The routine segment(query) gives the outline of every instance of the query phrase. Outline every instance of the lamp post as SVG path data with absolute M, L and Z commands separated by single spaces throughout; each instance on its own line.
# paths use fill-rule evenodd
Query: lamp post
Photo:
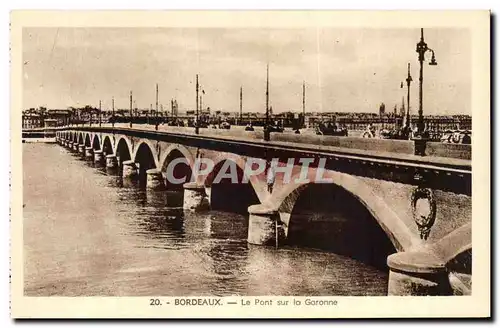
M 132 95 L 132 91 L 130 91 L 130 120 L 129 127 L 132 128 L 132 115 L 133 117 L 132 108 L 133 100 Z
M 199 105 L 198 101 L 199 99 L 198 95 L 199 91 L 199 87 L 198 74 L 196 74 L 196 116 L 195 129 L 195 133 L 198 134 L 199 134 L 199 126 L 198 122 L 199 112 Z
M 101 114 L 102 116 L 101 112 L 102 114 L 101 109 L 101 100 L 99 100 L 99 127 L 101 127 Z
M 406 79 L 407 87 L 407 107 L 406 118 L 405 127 L 408 134 L 408 138 L 410 137 L 411 133 L 411 126 L 410 107 L 410 85 L 412 81 L 412 77 L 410 73 L 410 63 L 408 63 L 408 74 Z
M 239 121 L 239 125 L 243 125 L 242 123 L 243 119 L 242 110 L 242 99 L 243 95 L 242 90 L 242 86 L 240 86 L 240 106 Z
M 303 114 L 303 122 L 302 127 L 305 128 L 306 128 L 305 119 L 306 110 L 305 105 L 305 81 L 303 81 L 302 90 L 302 104 Z
M 202 92 L 200 95 L 200 111 L 203 116 L 203 89 Z
M 146 117 L 148 126 L 150 123 L 150 114 L 151 116 L 153 112 L 152 105 L 151 103 L 150 106 L 150 110 L 147 112 Z
M 264 138 L 265 142 L 270 140 L 269 121 L 269 65 L 267 62 L 266 71 L 266 114 L 264 130 Z
M 174 101 L 175 100 L 171 99 L 171 116 L 174 117 Z
M 156 99 L 155 116 L 155 130 L 158 130 L 158 82 L 156 85 Z
M 112 97 L 112 126 L 114 129 L 115 115 L 114 101 L 114 97 Z
M 160 104 L 161 120 L 163 125 L 167 119 L 168 122 L 168 112 L 166 113 L 165 114 L 163 104 Z
M 415 138 L 415 154 L 417 155 L 424 156 L 425 154 L 426 142 L 429 136 L 425 133 L 424 128 L 425 128 L 423 118 L 423 63 L 425 60 L 425 54 L 427 51 L 431 51 L 432 55 L 429 65 L 433 66 L 437 65 L 434 50 L 430 49 L 427 45 L 424 40 L 423 28 L 421 28 L 421 37 L 419 41 L 416 46 L 416 51 L 418 54 L 418 60 L 420 64 L 419 87 L 419 105 L 417 131 Z

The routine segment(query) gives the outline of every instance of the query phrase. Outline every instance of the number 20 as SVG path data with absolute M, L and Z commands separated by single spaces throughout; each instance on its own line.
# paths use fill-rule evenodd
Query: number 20
M 150 306 L 161 305 L 161 304 L 159 299 L 150 299 Z

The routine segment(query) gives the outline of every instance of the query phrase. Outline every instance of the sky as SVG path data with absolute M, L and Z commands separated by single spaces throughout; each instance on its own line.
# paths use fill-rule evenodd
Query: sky
M 97 107 L 101 99 L 103 109 L 111 109 L 111 97 L 115 97 L 115 108 L 129 108 L 129 94 L 132 89 L 136 107 L 145 108 L 155 104 L 155 84 L 159 83 L 159 101 L 166 109 L 170 107 L 170 99 L 177 99 L 181 112 L 196 107 L 195 76 L 199 73 L 199 83 L 204 91 L 203 106 L 222 111 L 239 111 L 239 89 L 243 87 L 243 111 L 265 112 L 266 64 L 269 63 L 270 103 L 274 112 L 302 111 L 302 82 L 306 84 L 306 110 L 318 112 L 377 112 L 380 104 L 385 103 L 387 111 L 400 106 L 407 93 L 406 84 L 402 90 L 399 84 L 406 79 L 409 62 L 412 77 L 410 106 L 414 114 L 418 108 L 418 86 L 419 64 L 416 49 L 420 36 L 420 29 L 309 28 L 305 29 L 225 28 L 24 28 L 23 33 L 23 109 L 35 107 L 62 108 L 90 105 Z M 424 114 L 471 114 L 471 38 L 467 29 L 446 28 L 424 29 L 426 44 L 435 51 L 438 66 L 428 66 L 431 54 L 427 53 L 424 65 Z

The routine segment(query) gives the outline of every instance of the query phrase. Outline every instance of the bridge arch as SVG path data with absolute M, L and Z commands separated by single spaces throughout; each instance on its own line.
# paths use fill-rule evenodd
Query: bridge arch
M 139 176 L 139 181 L 141 185 L 145 185 L 146 179 L 146 174 L 147 170 L 158 167 L 157 161 L 156 150 L 151 145 L 148 141 L 141 141 L 137 147 L 133 156 L 133 161 L 137 164 L 138 168 Z
M 255 188 L 256 181 L 253 176 L 247 177 L 249 182 L 242 182 L 244 175 L 245 161 L 240 155 L 226 154 L 219 154 L 214 162 L 214 166 L 211 172 L 207 175 L 201 177 L 202 183 L 206 188 L 212 209 L 216 210 L 218 209 L 247 214 L 249 205 L 259 204 L 261 202 L 258 193 L 261 190 Z M 230 177 L 232 171 L 235 175 Z
M 132 147 L 129 139 L 125 137 L 120 137 L 116 145 L 115 150 L 115 154 L 120 165 L 125 161 L 130 160 L 132 157 L 132 150 L 131 152 Z
M 159 166 L 165 179 L 167 189 L 172 190 L 183 190 L 183 182 L 189 182 L 192 177 L 192 170 L 194 163 L 194 158 L 187 148 L 178 144 L 172 144 L 164 151 L 162 157 L 159 162 Z M 173 174 L 174 179 L 179 179 L 185 181 L 178 183 L 173 179 L 169 179 L 168 174 Z M 168 168 L 171 163 L 176 165 Z M 184 162 L 176 162 L 181 159 Z
M 472 288 L 472 251 L 472 245 L 468 245 L 470 246 L 459 253 L 453 258 L 450 261 L 446 262 L 446 266 L 449 273 L 450 281 L 451 285 L 454 290 L 454 294 L 465 295 L 470 295 Z
M 433 253 L 443 260 L 444 263 L 447 263 L 455 259 L 463 253 L 472 250 L 472 227 L 471 223 L 467 223 L 448 234 L 430 246 Z
M 433 244 L 429 246 L 430 250 L 445 264 L 449 273 L 450 282 L 455 294 L 462 295 L 470 295 L 472 287 L 472 229 L 472 223 L 467 223 L 442 238 Z
M 81 133 L 78 133 L 78 144 L 84 144 L 84 140 L 83 133 L 79 132 Z
M 100 139 L 98 134 L 94 134 L 93 138 L 92 139 L 92 148 L 95 150 L 100 150 L 101 148 L 101 144 Z
M 102 143 L 102 147 L 103 153 L 107 155 L 112 154 L 114 154 L 113 147 L 109 136 L 107 134 L 103 139 Z
M 134 148 L 133 155 L 132 153 L 132 158 L 137 164 L 138 162 L 138 157 L 139 151 L 141 148 L 143 152 L 146 148 L 143 147 L 147 147 L 149 150 L 152 156 L 154 166 L 152 167 L 154 168 L 159 167 L 158 158 L 156 148 L 150 140 L 146 139 L 141 139 L 136 145 Z
M 238 172 L 238 179 L 240 182 L 245 168 L 246 162 L 246 158 L 235 154 L 229 153 L 219 153 L 214 157 L 209 157 L 214 161 L 214 166 L 211 174 L 204 176 L 201 180 L 201 184 L 206 186 L 210 186 L 215 178 L 219 172 L 224 161 L 230 160 L 236 164 Z M 267 190 L 267 186 L 266 181 L 259 179 L 259 177 L 255 175 L 246 176 L 248 182 L 247 184 L 251 186 L 257 196 L 260 203 L 264 203 L 269 197 L 269 193 Z M 217 172 L 213 172 L 217 169 Z
M 91 147 L 92 143 L 90 134 L 88 133 L 86 133 L 85 136 L 85 147 Z
M 377 195 L 374 190 L 357 177 L 343 173 L 331 171 L 326 171 L 324 177 L 331 179 L 331 183 L 291 183 L 283 186 L 273 194 L 268 203 L 270 207 L 273 207 L 279 211 L 282 219 L 287 225 L 287 230 L 294 224 L 292 214 L 301 194 L 312 185 L 327 185 L 334 186 L 331 191 L 343 194 L 341 199 L 349 201 L 353 206 L 357 204 L 365 209 L 376 222 L 391 243 L 395 250 L 402 251 L 422 246 L 422 242 L 409 228 L 384 200 Z M 341 207 L 347 208 L 347 204 L 341 204 Z M 321 199 L 325 198 L 323 193 Z M 296 181 L 294 177 L 291 181 Z

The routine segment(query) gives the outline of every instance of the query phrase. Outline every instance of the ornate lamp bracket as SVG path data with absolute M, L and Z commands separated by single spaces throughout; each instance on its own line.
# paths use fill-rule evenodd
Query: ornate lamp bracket
M 420 172 L 415 172 L 414 179 L 417 183 L 417 187 L 412 191 L 411 198 L 411 206 L 413 218 L 416 224 L 420 234 L 420 238 L 423 240 L 427 240 L 436 218 L 436 212 L 437 206 L 433 190 L 425 187 L 425 177 Z

